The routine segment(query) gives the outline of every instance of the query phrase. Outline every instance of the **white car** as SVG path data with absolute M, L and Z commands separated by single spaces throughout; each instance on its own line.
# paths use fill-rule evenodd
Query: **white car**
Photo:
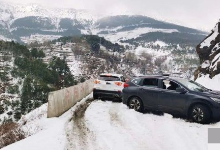
M 122 89 L 124 88 L 125 79 L 122 74 L 108 74 L 104 73 L 106 74 L 101 74 L 98 78 L 98 79 L 94 81 L 95 85 L 94 86 L 93 95 L 94 99 L 96 99 L 101 98 L 101 99 L 105 98 L 121 100 Z

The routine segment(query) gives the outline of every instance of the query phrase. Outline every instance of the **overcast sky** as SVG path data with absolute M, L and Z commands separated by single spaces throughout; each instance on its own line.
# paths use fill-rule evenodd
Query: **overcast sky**
M 206 31 L 210 31 L 220 19 L 220 0 L 21 0 L 17 1 L 11 0 L 6 0 L 18 3 L 39 3 L 45 6 L 52 7 L 64 7 L 80 9 L 86 9 L 92 11 L 97 14 L 107 15 L 112 14 L 139 14 L 157 18 L 158 19 L 171 22 L 190 27 L 201 29 Z

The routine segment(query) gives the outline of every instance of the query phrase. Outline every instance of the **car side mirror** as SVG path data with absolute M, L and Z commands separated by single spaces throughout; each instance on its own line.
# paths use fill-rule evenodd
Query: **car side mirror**
M 181 94 L 185 94 L 187 91 L 183 88 L 177 88 L 176 91 L 177 92 Z

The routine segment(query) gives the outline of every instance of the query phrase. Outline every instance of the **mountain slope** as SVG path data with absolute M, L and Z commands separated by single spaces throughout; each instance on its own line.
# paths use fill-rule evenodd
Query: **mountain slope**
M 158 40 L 173 44 L 194 45 L 201 41 L 202 38 L 204 38 L 206 33 L 198 30 L 185 27 L 165 22 L 156 20 L 155 19 L 140 15 L 132 16 L 120 15 L 122 16 L 113 16 L 100 19 L 95 23 L 94 34 L 97 34 L 105 37 L 109 39 L 110 40 L 117 42 L 119 41 L 123 43 L 143 43 L 150 42 L 154 41 L 154 42 Z
M 142 45 L 147 42 L 154 42 L 158 40 L 173 44 L 195 45 L 201 41 L 204 37 L 205 32 L 157 20 L 144 16 L 138 15 L 130 16 L 126 15 L 105 17 L 98 19 L 98 17 L 89 12 L 85 10 L 67 9 L 47 8 L 43 6 L 36 4 L 31 4 L 25 5 L 9 3 L 5 2 L 1 2 L 0 9 L 0 35 L 7 38 L 19 41 L 28 42 L 32 42 L 38 38 L 48 40 L 58 38 L 62 36 L 71 36 L 85 34 L 96 34 L 104 37 L 113 42 L 117 42 L 130 44 L 135 45 Z
M 36 4 L 32 4 L 26 5 L 16 4 L 1 2 L 0 9 L 0 34 L 6 38 L 14 39 L 20 41 L 22 36 L 28 36 L 37 34 L 42 35 L 57 35 L 61 36 L 74 35 L 78 35 L 83 32 L 88 32 L 84 30 L 93 23 L 94 17 L 88 12 L 84 10 L 66 9 L 46 8 L 40 5 Z

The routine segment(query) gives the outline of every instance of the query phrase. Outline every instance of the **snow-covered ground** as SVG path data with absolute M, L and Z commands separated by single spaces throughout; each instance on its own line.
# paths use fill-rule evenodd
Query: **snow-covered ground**
M 210 80 L 209 75 L 203 75 L 203 76 L 198 78 L 196 81 L 197 82 L 206 87 L 210 89 L 216 90 L 220 91 L 220 74 L 215 76 L 211 79 Z
M 220 127 L 220 123 L 218 123 L 207 125 L 203 125 L 195 123 L 191 123 L 186 121 L 182 119 L 177 119 L 168 114 L 161 116 L 146 113 L 146 114 L 139 113 L 131 110 L 126 106 L 121 103 L 105 102 L 99 100 L 93 102 L 87 109 L 82 119 L 84 125 L 80 128 L 77 127 L 78 122 L 70 122 L 72 125 L 71 129 L 75 136 L 72 136 L 69 145 L 68 149 L 77 149 L 94 150 L 92 149 L 107 150 L 119 149 L 128 150 L 177 150 L 206 150 L 208 145 L 207 141 L 208 132 L 208 128 L 216 127 L 214 128 Z M 74 133 L 77 128 L 78 133 Z M 81 137 L 80 132 L 82 135 Z

